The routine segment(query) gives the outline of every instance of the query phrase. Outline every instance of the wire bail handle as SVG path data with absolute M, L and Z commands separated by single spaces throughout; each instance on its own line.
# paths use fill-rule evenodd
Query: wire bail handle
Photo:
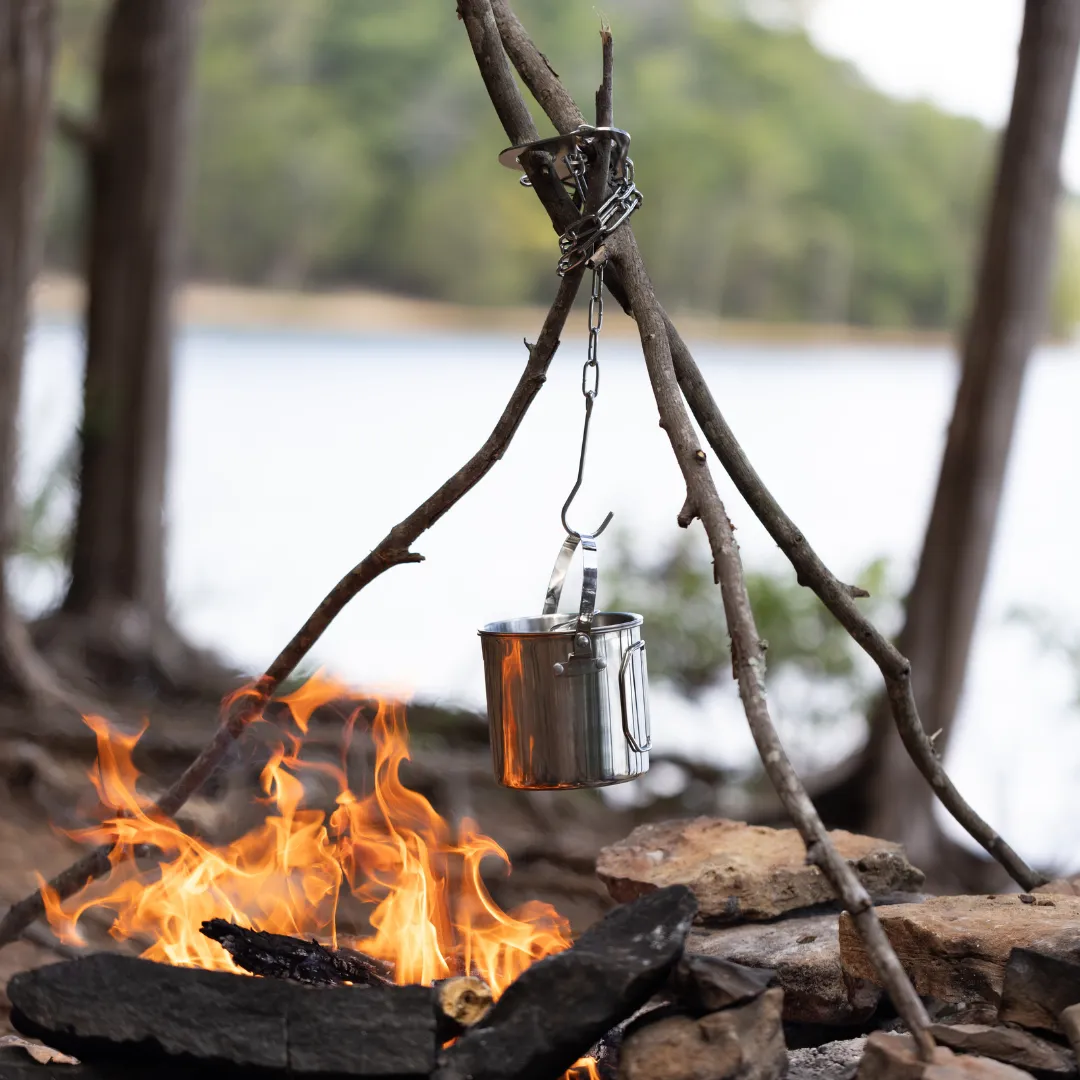
M 583 561 L 582 594 L 574 628 L 572 648 L 565 663 L 556 663 L 553 667 L 555 676 L 569 676 L 592 673 L 603 670 L 607 664 L 603 657 L 596 657 L 591 632 L 595 610 L 598 580 L 596 536 L 568 533 L 559 551 L 546 591 L 543 614 L 550 615 L 557 612 L 567 572 L 579 542 L 582 549 Z

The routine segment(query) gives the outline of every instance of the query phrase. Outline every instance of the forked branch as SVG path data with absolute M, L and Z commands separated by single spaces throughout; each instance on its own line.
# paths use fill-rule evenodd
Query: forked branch
M 209 744 L 148 813 L 173 818 L 186 801 L 202 787 L 221 762 L 230 746 L 254 719 L 346 605 L 369 583 L 396 564 L 422 562 L 423 556 L 410 550 L 411 545 L 480 481 L 504 454 L 543 383 L 580 284 L 581 271 L 563 278 L 535 345 L 527 345 L 529 355 L 526 366 L 492 433 L 474 456 L 433 494 L 387 534 L 373 550 L 338 582 L 258 680 L 226 701 L 224 721 Z M 109 871 L 113 845 L 99 845 L 48 883 L 62 901 Z M 40 890 L 13 905 L 0 923 L 0 948 L 13 941 L 45 911 Z
M 1004 839 L 965 800 L 947 774 L 919 716 L 912 688 L 910 663 L 860 610 L 854 601 L 858 592 L 831 572 L 758 476 L 719 408 L 693 356 L 667 314 L 661 309 L 677 381 L 694 417 L 731 480 L 766 530 L 791 562 L 800 584 L 810 588 L 878 667 L 884 681 L 891 714 L 905 748 L 948 812 L 1027 892 L 1047 880 L 1030 867 Z M 582 114 L 505 0 L 491 0 L 493 15 L 507 53 L 524 82 L 558 131 L 566 133 L 583 123 Z M 562 233 L 576 214 L 570 200 L 551 193 L 552 180 L 529 174 L 556 231 Z M 605 280 L 615 298 L 630 310 L 619 267 L 612 267 Z M 507 134 L 517 142 L 529 141 L 519 132 L 513 135 L 507 127 Z

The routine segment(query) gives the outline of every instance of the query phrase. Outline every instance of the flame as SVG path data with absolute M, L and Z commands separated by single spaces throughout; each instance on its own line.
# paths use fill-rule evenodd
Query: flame
M 455 833 L 424 797 L 403 784 L 399 768 L 410 757 L 403 704 L 391 701 L 364 702 L 348 694 L 355 705 L 344 726 L 341 764 L 302 759 L 303 739 L 312 713 L 321 705 L 340 701 L 348 695 L 343 685 L 317 675 L 283 700 L 300 735 L 286 732 L 261 773 L 261 787 L 273 811 L 254 830 L 219 847 L 186 834 L 175 822 L 154 812 L 152 801 L 138 791 L 139 773 L 131 757 L 142 733 L 123 735 L 98 716 L 84 718 L 97 738 L 98 757 L 89 777 L 109 815 L 99 825 L 71 834 L 84 842 L 115 843 L 110 874 L 64 904 L 43 880 L 42 891 L 49 922 L 62 941 L 79 943 L 79 920 L 93 908 L 112 913 L 111 935 L 145 943 L 144 958 L 175 964 L 238 972 L 229 954 L 199 932 L 202 921 L 218 916 L 259 930 L 338 941 L 337 914 L 340 902 L 350 896 L 369 906 L 370 935 L 348 944 L 392 965 L 395 982 L 426 984 L 459 972 L 475 973 L 487 981 L 496 996 L 534 961 L 569 947 L 569 924 L 549 904 L 533 901 L 507 914 L 491 898 L 479 871 L 485 857 L 510 862 L 502 848 L 466 819 Z M 344 763 L 359 719 L 368 719 L 376 752 L 371 793 L 360 796 L 351 788 Z M 304 773 L 327 774 L 338 789 L 333 813 L 304 807 Z M 166 854 L 156 876 L 139 870 L 135 859 L 141 845 L 154 845 Z

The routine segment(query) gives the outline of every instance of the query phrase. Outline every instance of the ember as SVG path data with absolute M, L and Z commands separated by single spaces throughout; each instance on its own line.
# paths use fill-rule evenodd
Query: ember
M 102 803 L 116 814 L 73 835 L 84 842 L 116 842 L 110 875 L 65 904 L 41 881 L 49 923 L 64 942 L 80 943 L 78 920 L 92 907 L 113 913 L 111 932 L 117 939 L 139 938 L 152 941 L 142 957 L 176 965 L 241 972 L 230 954 L 199 931 L 203 923 L 219 917 L 251 929 L 301 937 L 320 936 L 338 947 L 337 910 L 345 892 L 369 906 L 372 935 L 343 943 L 387 965 L 396 984 L 428 984 L 458 973 L 476 974 L 490 986 L 496 999 L 530 964 L 570 946 L 569 924 L 549 904 L 533 901 L 508 914 L 496 906 L 479 873 L 482 860 L 489 855 L 510 864 L 503 849 L 466 818 L 456 833 L 423 796 L 403 784 L 399 768 L 410 758 L 404 708 L 398 701 L 377 701 L 370 726 L 376 757 L 371 794 L 359 796 L 350 785 L 346 765 L 355 726 L 370 705 L 357 702 L 344 726 L 341 765 L 303 760 L 301 755 L 310 717 L 317 707 L 351 697 L 343 685 L 317 675 L 284 701 L 296 730 L 285 733 L 261 774 L 261 785 L 274 810 L 261 825 L 229 844 L 215 847 L 186 834 L 174 821 L 150 814 L 151 800 L 138 792 L 139 773 L 131 759 L 141 733 L 130 736 L 116 731 L 101 716 L 85 718 L 98 740 L 98 761 L 90 776 Z M 305 769 L 331 774 L 338 788 L 336 809 L 330 814 L 303 806 L 304 787 L 299 777 Z M 137 846 L 152 845 L 167 853 L 156 879 L 137 868 Z M 598 1075 L 587 1058 L 569 1074 L 579 1080 Z

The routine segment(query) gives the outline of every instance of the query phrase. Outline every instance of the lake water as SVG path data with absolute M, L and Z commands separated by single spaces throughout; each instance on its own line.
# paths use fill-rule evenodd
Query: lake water
M 170 591 L 178 622 L 191 636 L 254 672 L 268 663 L 334 582 L 475 451 L 495 422 L 526 360 L 520 338 L 508 334 L 364 336 L 191 329 L 178 342 L 169 502 Z M 1080 865 L 1080 714 L 1071 709 L 1076 679 L 1064 659 L 1041 651 L 1031 632 L 1006 620 L 1015 604 L 1045 609 L 1064 626 L 1080 634 L 1080 575 L 1077 571 L 1080 349 L 1050 348 L 1040 351 L 1029 376 L 972 668 L 948 763 L 961 790 L 1028 858 Z M 888 556 L 901 587 L 910 577 L 924 527 L 955 387 L 956 367 L 944 347 L 739 345 L 703 344 L 694 349 L 718 401 L 761 475 L 831 568 L 847 580 L 876 555 Z M 582 415 L 580 384 L 584 339 L 570 335 L 507 455 L 484 481 L 414 546 L 427 561 L 393 569 L 364 590 L 316 646 L 312 659 L 353 682 L 482 707 L 483 682 L 477 627 L 498 618 L 537 613 L 562 533 L 558 513 L 575 474 Z M 683 491 L 636 347 L 630 340 L 603 340 L 601 392 L 596 404 L 585 484 L 570 518 L 582 528 L 595 526 L 609 509 L 643 555 L 654 554 L 673 537 Z M 43 322 L 32 332 L 22 416 L 25 446 L 21 482 L 31 491 L 72 437 L 78 412 L 81 341 L 74 325 Z M 657 692 L 653 710 L 658 744 L 729 762 L 744 763 L 753 750 L 729 694 L 697 709 Z M 785 560 L 723 476 L 717 476 L 749 568 L 782 569 Z M 27 609 L 41 609 L 57 596 L 62 584 L 43 571 L 17 567 L 16 584 Z

